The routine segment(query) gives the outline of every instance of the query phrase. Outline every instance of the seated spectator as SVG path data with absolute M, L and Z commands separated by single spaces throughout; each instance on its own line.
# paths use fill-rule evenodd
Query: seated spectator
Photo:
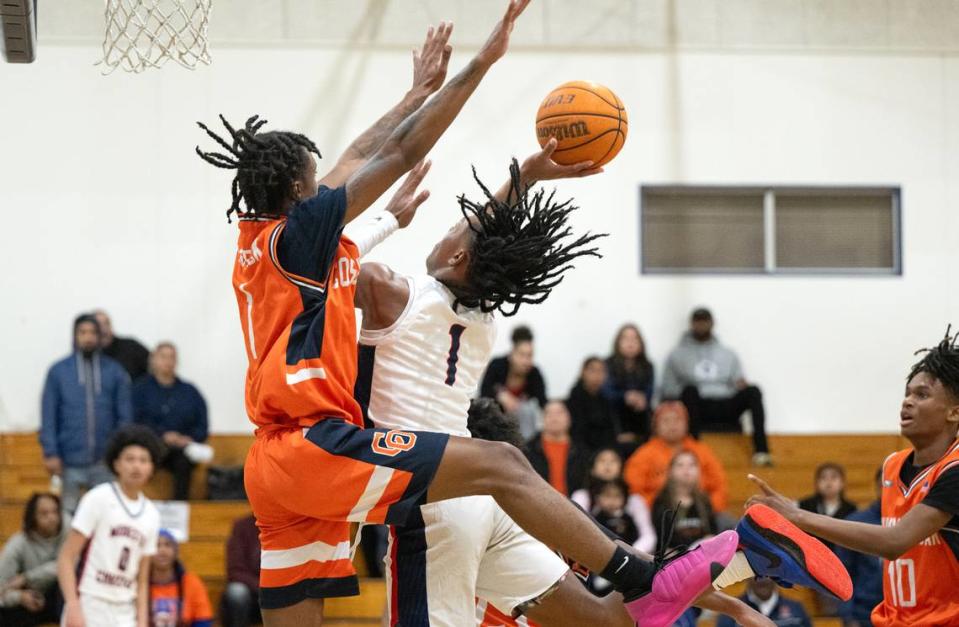
M 628 488 L 621 479 L 614 479 L 609 481 L 595 482 L 591 485 L 589 492 L 593 506 L 590 512 L 602 526 L 616 534 L 625 542 L 632 545 L 638 541 L 640 533 L 638 527 L 626 510 Z
M 93 312 L 101 331 L 101 340 L 100 345 L 103 353 L 120 363 L 134 382 L 148 372 L 149 351 L 139 342 L 135 338 L 120 337 L 114 336 L 111 318 L 104 310 L 98 309 Z
M 150 603 L 149 610 L 151 627 L 213 627 L 213 615 L 208 593 L 204 583 L 196 574 L 186 571 L 178 558 L 178 543 L 169 530 L 161 529 L 158 536 L 157 551 L 150 561 Z
M 81 490 L 112 480 L 112 474 L 102 461 L 107 441 L 111 434 L 132 419 L 129 377 L 119 363 L 100 353 L 100 331 L 95 317 L 86 314 L 77 317 L 74 323 L 73 353 L 52 365 L 48 371 L 42 395 L 40 439 L 46 469 L 51 475 L 60 476 L 62 481 L 61 496 L 63 509 L 71 514 L 76 509 Z
M 845 486 L 845 470 L 841 465 L 830 462 L 819 465 L 815 472 L 815 493 L 800 500 L 798 504 L 800 509 L 840 519 L 844 519 L 856 511 L 856 506 L 845 498 L 844 492 Z M 833 544 L 820 538 L 830 549 L 835 549 Z
M 571 499 L 586 511 L 591 512 L 594 507 L 593 491 L 595 485 L 622 479 L 622 459 L 614 448 L 606 448 L 598 451 L 594 456 L 588 479 L 589 487 L 577 490 L 572 493 Z M 626 513 L 631 517 L 638 531 L 638 539 L 632 543 L 634 547 L 641 551 L 652 554 L 656 547 L 656 536 L 647 503 L 640 495 L 631 494 L 627 497 L 625 508 Z
M 637 326 L 633 324 L 625 324 L 619 330 L 613 343 L 612 354 L 606 361 L 607 369 L 607 378 L 603 388 L 604 394 L 613 404 L 620 420 L 621 432 L 621 441 L 636 443 L 644 441 L 649 433 L 649 422 L 654 380 L 654 369 L 646 354 L 644 341 Z
M 496 358 L 491 361 L 484 375 L 480 388 L 480 396 L 494 398 L 500 403 L 506 413 L 516 419 L 524 439 L 528 440 L 539 430 L 542 420 L 542 411 L 547 402 L 545 382 L 539 370 L 534 364 L 533 335 L 527 326 L 519 326 L 511 333 L 512 349 L 508 355 Z
M 673 401 L 663 403 L 658 406 L 653 419 L 653 435 L 648 442 L 636 450 L 626 463 L 624 477 L 632 493 L 640 495 L 651 505 L 666 483 L 671 461 L 679 451 L 689 451 L 696 457 L 700 470 L 700 489 L 708 495 L 714 512 L 723 512 L 727 505 L 728 487 L 724 469 L 709 446 L 690 437 L 688 431 L 688 416 L 682 403 Z
M 546 404 L 543 415 L 543 429 L 527 443 L 526 454 L 534 470 L 562 494 L 568 496 L 574 491 L 582 487 L 586 476 L 586 460 L 585 455 L 570 438 L 570 415 L 563 401 L 551 401 Z
M 197 388 L 190 383 L 182 380 L 176 375 L 177 351 L 173 343 L 161 342 L 151 356 L 151 373 L 140 379 L 133 387 L 133 402 L 136 421 L 150 427 L 166 444 L 166 451 L 161 464 L 172 472 L 174 481 L 173 499 L 178 500 L 188 500 L 191 475 L 194 465 L 184 450 L 191 444 L 205 442 L 208 436 L 208 423 L 206 403 Z
M 227 543 L 227 560 L 226 567 L 227 583 L 222 598 L 222 626 L 227 627 L 245 627 L 249 625 L 262 623 L 258 602 L 259 592 L 260 560 L 261 549 L 254 515 L 250 515 L 235 521 Z
M 57 582 L 57 556 L 70 528 L 69 517 L 61 514 L 59 497 L 48 493 L 34 493 L 27 502 L 23 518 L 22 530 L 10 537 L 0 553 L 0 625 L 7 627 L 24 627 L 52 623 L 59 623 L 62 603 Z
M 851 599 L 840 604 L 837 612 L 845 627 L 871 627 L 871 611 L 882 601 L 883 589 L 882 576 L 883 578 L 882 559 L 876 556 L 863 554 L 843 547 L 836 547 L 835 551 L 849 572 L 853 585 L 853 595 Z M 845 519 L 853 521 L 881 525 L 882 468 L 880 467 L 875 475 L 876 499 L 866 509 L 852 513 Z
M 605 363 L 596 356 L 586 358 L 582 366 L 580 377 L 570 392 L 569 397 L 566 403 L 571 415 L 572 422 L 571 433 L 573 440 L 586 451 L 593 452 L 616 445 L 619 434 L 619 423 L 613 406 L 602 393 L 607 371 Z
M 778 627 L 812 627 L 811 620 L 803 606 L 800 602 L 780 597 L 778 587 L 772 579 L 762 577 L 750 580 L 747 584 L 747 592 L 739 598 L 752 608 L 760 612 L 771 620 Z M 720 616 L 715 627 L 734 627 L 739 624 L 727 616 Z
M 658 535 L 666 544 L 666 548 L 674 548 L 684 545 L 692 545 L 710 537 L 717 532 L 718 526 L 708 497 L 699 489 L 700 481 L 700 469 L 696 455 L 689 451 L 679 451 L 671 461 L 667 482 L 654 502 L 652 509 L 653 520 Z M 666 528 L 671 522 L 672 528 L 671 535 Z
M 709 310 L 701 308 L 694 310 L 691 319 L 691 327 L 668 357 L 663 373 L 662 394 L 665 399 L 681 399 L 687 408 L 691 419 L 690 431 L 697 439 L 701 431 L 738 432 L 742 430 L 740 419 L 744 411 L 750 411 L 753 427 L 754 465 L 772 465 L 765 432 L 765 416 L 761 393 L 758 387 L 746 382 L 737 354 L 720 343 L 713 334 L 713 318 Z

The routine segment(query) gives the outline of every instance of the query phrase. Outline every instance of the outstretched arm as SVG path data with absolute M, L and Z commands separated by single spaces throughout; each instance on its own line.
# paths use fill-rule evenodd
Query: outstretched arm
M 561 165 L 552 160 L 552 156 L 558 144 L 556 138 L 550 138 L 546 145 L 539 151 L 525 159 L 520 167 L 521 186 L 528 187 L 540 181 L 570 178 L 578 178 L 590 176 L 603 172 L 603 168 L 592 168 L 593 161 L 586 161 L 569 165 Z M 508 181 L 493 196 L 498 200 L 504 203 L 512 190 L 512 181 Z
M 334 188 L 344 184 L 350 176 L 377 152 L 396 127 L 411 114 L 422 106 L 429 96 L 441 88 L 445 80 L 452 49 L 448 42 L 453 27 L 452 23 L 441 22 L 437 30 L 430 26 L 422 48 L 413 50 L 413 85 L 398 104 L 391 109 L 368 129 L 353 141 L 330 171 L 319 182 L 328 187 Z
M 760 489 L 763 494 L 751 496 L 746 506 L 758 503 L 764 504 L 774 509 L 803 530 L 832 542 L 866 554 L 877 555 L 889 560 L 895 560 L 909 549 L 938 532 L 951 519 L 951 514 L 921 503 L 908 512 L 894 527 L 889 527 L 833 518 L 799 509 L 793 501 L 778 493 L 763 480 L 753 475 L 748 476 Z
M 428 102 L 399 125 L 371 159 L 362 165 L 347 181 L 347 221 L 367 208 L 399 178 L 425 156 L 450 125 L 492 65 L 505 54 L 514 22 L 531 0 L 511 0 L 504 16 L 480 51 L 460 73 L 452 79 Z

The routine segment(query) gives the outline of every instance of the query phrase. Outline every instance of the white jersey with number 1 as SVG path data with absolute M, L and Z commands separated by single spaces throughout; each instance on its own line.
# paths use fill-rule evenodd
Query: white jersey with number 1
M 438 432 L 468 437 L 467 416 L 469 405 L 488 363 L 495 338 L 494 316 L 479 310 L 453 307 L 454 297 L 448 289 L 431 276 L 407 277 L 410 294 L 405 310 L 393 325 L 385 329 L 372 331 L 363 329 L 360 334 L 360 372 L 372 373 L 369 402 L 369 417 L 377 427 Z
M 465 627 L 477 624 L 474 596 L 483 598 L 506 615 L 551 590 L 569 569 L 555 553 L 528 535 L 488 496 L 472 496 L 422 505 L 405 527 L 391 528 L 387 578 L 391 596 L 387 609 L 391 624 Z M 362 402 L 368 401 L 368 416 L 378 428 L 439 432 L 468 437 L 468 409 L 491 356 L 495 334 L 494 315 L 456 306 L 452 292 L 430 276 L 409 277 L 410 293 L 404 312 L 390 328 L 375 331 L 361 330 L 357 397 Z
M 141 493 L 136 501 L 128 499 L 114 482 L 97 485 L 80 499 L 71 527 L 89 539 L 81 561 L 78 585 L 81 603 L 85 608 L 84 597 L 91 597 L 112 603 L 128 604 L 135 600 L 137 593 L 137 577 L 142 557 L 156 554 L 158 533 L 160 526 L 159 512 L 152 502 Z M 92 617 L 86 617 L 88 626 Z

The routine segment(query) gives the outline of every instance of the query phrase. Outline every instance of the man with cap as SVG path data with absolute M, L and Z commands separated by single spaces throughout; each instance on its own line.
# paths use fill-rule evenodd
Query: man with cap
M 75 319 L 73 330 L 73 353 L 50 366 L 42 393 L 40 443 L 42 447 L 45 467 L 52 476 L 59 476 L 62 483 L 61 497 L 63 509 L 72 514 L 76 508 L 81 488 L 88 488 L 112 480 L 112 474 L 102 461 L 106 443 L 112 433 L 132 419 L 130 377 L 118 362 L 102 354 L 100 348 L 101 336 L 99 326 L 93 314 L 82 314 Z
M 708 309 L 701 307 L 694 310 L 691 316 L 690 328 L 682 337 L 679 344 L 670 354 L 665 364 L 662 386 L 662 397 L 669 399 L 681 399 L 688 409 L 690 420 L 690 432 L 698 438 L 700 431 L 741 432 L 740 417 L 746 410 L 750 411 L 753 426 L 754 464 L 766 466 L 772 463 L 765 431 L 765 415 L 761 392 L 758 387 L 746 381 L 739 359 L 734 351 L 720 343 L 713 333 L 713 316 Z

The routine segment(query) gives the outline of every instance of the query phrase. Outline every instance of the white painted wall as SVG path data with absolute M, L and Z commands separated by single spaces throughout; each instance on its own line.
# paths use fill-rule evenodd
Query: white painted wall
M 519 52 L 497 66 L 433 153 L 434 168 L 427 181 L 434 195 L 410 229 L 396 236 L 375 254 L 403 271 L 416 272 L 433 243 L 457 216 L 456 193 L 476 193 L 470 179 L 470 162 L 493 184 L 505 176 L 506 158 L 534 150 L 533 115 L 541 96 L 561 81 L 586 78 L 610 85 L 627 104 L 632 128 L 626 147 L 603 177 L 559 184 L 561 194 L 575 196 L 582 207 L 576 226 L 609 232 L 602 261 L 584 260 L 544 306 L 525 308 L 514 321 L 531 323 L 538 336 L 537 357 L 553 394 L 565 394 L 584 355 L 608 351 L 612 332 L 626 319 L 640 323 L 657 366 L 676 341 L 691 307 L 705 303 L 716 313 L 718 336 L 739 351 L 749 376 L 764 388 L 772 432 L 895 431 L 901 386 L 914 349 L 937 341 L 949 320 L 959 321 L 955 284 L 959 225 L 959 60 L 951 56 L 788 53 L 578 54 Z M 169 338 L 181 346 L 181 374 L 198 385 L 209 401 L 214 431 L 248 431 L 242 403 L 244 356 L 230 277 L 236 227 L 226 224 L 229 174 L 204 165 L 191 151 L 204 138 L 192 122 L 224 113 L 235 122 L 259 112 L 275 126 L 306 130 L 331 158 L 402 93 L 410 74 L 407 53 L 332 49 L 218 49 L 214 66 L 191 73 L 172 67 L 138 76 L 98 76 L 91 47 L 47 46 L 35 66 L 0 65 L 0 207 L 5 233 L 0 250 L 0 394 L 7 411 L 0 430 L 35 429 L 44 370 L 68 351 L 72 316 L 97 305 L 110 310 L 119 334 L 131 334 L 150 344 Z M 638 275 L 638 185 L 644 182 L 901 184 L 903 192 L 905 274 L 901 277 L 652 277 Z M 454 70 L 464 65 L 468 51 L 454 57 Z M 502 324 L 501 349 L 514 320 Z

